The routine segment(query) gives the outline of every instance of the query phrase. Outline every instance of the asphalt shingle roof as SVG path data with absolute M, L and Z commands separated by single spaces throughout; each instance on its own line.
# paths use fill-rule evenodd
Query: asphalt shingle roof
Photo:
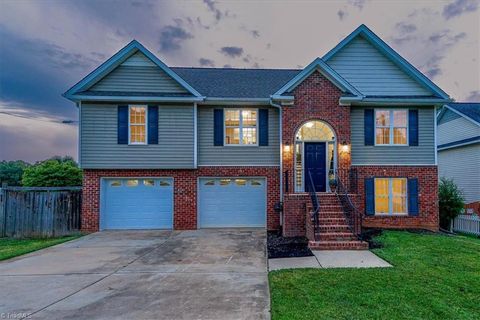
M 480 102 L 476 103 L 477 102 L 474 102 L 470 103 L 448 103 L 447 105 L 453 109 L 461 113 L 475 121 L 480 123 Z
M 201 94 L 208 97 L 237 98 L 268 98 L 301 71 L 296 69 L 244 69 L 222 68 L 205 68 L 183 67 L 172 67 L 171 69 Z

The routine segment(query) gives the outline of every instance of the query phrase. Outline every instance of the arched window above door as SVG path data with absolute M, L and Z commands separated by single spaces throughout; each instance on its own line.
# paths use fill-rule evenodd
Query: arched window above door
M 324 191 L 329 191 L 328 180 L 334 177 L 337 158 L 336 153 L 336 138 L 333 130 L 328 123 L 318 120 L 312 120 L 303 124 L 296 133 L 295 138 L 295 163 L 294 167 L 295 171 L 295 192 L 305 192 L 306 188 L 305 184 L 306 180 L 305 175 L 305 148 L 306 144 L 312 145 L 312 143 L 323 144 L 325 147 L 325 161 L 317 164 L 323 168 L 316 168 L 318 169 L 325 170 L 324 173 L 325 180 L 323 184 Z M 316 161 L 313 165 L 315 166 Z
M 309 121 L 303 124 L 297 132 L 296 136 L 296 140 L 305 141 L 331 141 L 335 140 L 335 135 L 333 131 L 329 125 L 323 121 L 313 120 L 314 121 Z

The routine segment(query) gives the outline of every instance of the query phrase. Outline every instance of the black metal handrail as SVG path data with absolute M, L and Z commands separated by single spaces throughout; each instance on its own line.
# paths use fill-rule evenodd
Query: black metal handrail
M 361 233 L 363 217 L 361 213 L 356 207 L 353 202 L 348 192 L 352 189 L 352 177 L 355 177 L 355 190 L 356 188 L 356 172 L 349 170 L 346 175 L 349 180 L 349 187 L 345 185 L 342 181 L 345 172 L 343 171 L 336 170 L 336 182 L 337 184 L 335 192 L 342 205 L 344 214 L 347 221 L 349 227 L 353 234 L 359 237 Z
M 315 240 L 317 240 L 317 236 L 319 232 L 319 215 L 320 205 L 319 200 L 317 194 L 315 190 L 315 186 L 313 182 L 313 178 L 312 177 L 310 169 L 308 172 L 309 180 L 309 194 L 311 199 L 313 210 L 311 214 L 311 218 L 313 219 L 314 225 L 314 236 Z

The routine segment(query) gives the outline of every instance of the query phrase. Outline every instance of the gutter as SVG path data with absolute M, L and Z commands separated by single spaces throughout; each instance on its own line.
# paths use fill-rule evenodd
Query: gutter
M 353 106 L 357 105 L 359 106 L 363 105 L 374 106 L 379 105 L 377 106 L 394 105 L 407 106 L 430 105 L 442 105 L 452 101 L 452 99 L 444 99 L 440 98 L 436 99 L 431 99 L 417 98 L 419 99 L 411 98 L 379 98 L 357 97 L 344 97 L 340 99 L 340 104 L 346 106 Z
M 269 105 L 270 103 L 270 99 L 266 98 L 237 98 L 233 97 L 233 98 L 210 97 L 204 97 L 204 100 L 201 101 L 201 104 L 217 105 L 222 105 L 226 104 L 233 105 Z
M 144 96 L 101 96 L 79 95 L 75 95 L 69 96 L 65 95 L 64 97 L 74 102 L 87 101 L 107 101 L 112 102 L 116 101 L 121 102 L 186 102 L 190 103 L 195 102 L 201 102 L 205 100 L 205 97 L 166 97 Z

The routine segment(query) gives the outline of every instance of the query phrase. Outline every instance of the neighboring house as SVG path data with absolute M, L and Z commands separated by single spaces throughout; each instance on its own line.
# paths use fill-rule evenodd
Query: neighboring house
M 453 179 L 456 184 L 462 189 L 466 202 L 467 208 L 472 209 L 478 214 L 480 214 L 480 103 L 448 103 L 442 107 L 437 117 L 438 149 L 438 158 L 439 176 Z
M 138 42 L 133 41 L 65 93 L 65 97 L 76 103 L 80 113 L 80 133 L 79 162 L 84 171 L 82 225 L 83 230 L 152 228 L 189 229 L 217 227 L 263 227 L 269 230 L 282 230 L 285 236 L 308 236 L 318 248 L 363 248 L 364 244 L 357 241 L 344 214 L 350 212 L 346 202 L 341 202 L 330 191 L 328 180 L 338 178 L 338 191 L 346 191 L 364 217 L 363 227 L 438 229 L 438 179 L 435 138 L 435 108 L 450 101 L 449 96 L 405 60 L 363 24 L 324 56 L 316 59 L 303 70 L 277 69 L 187 68 L 169 67 Z M 316 238 L 310 233 L 311 221 L 308 212 L 312 202 L 309 193 L 316 190 L 321 204 Z

